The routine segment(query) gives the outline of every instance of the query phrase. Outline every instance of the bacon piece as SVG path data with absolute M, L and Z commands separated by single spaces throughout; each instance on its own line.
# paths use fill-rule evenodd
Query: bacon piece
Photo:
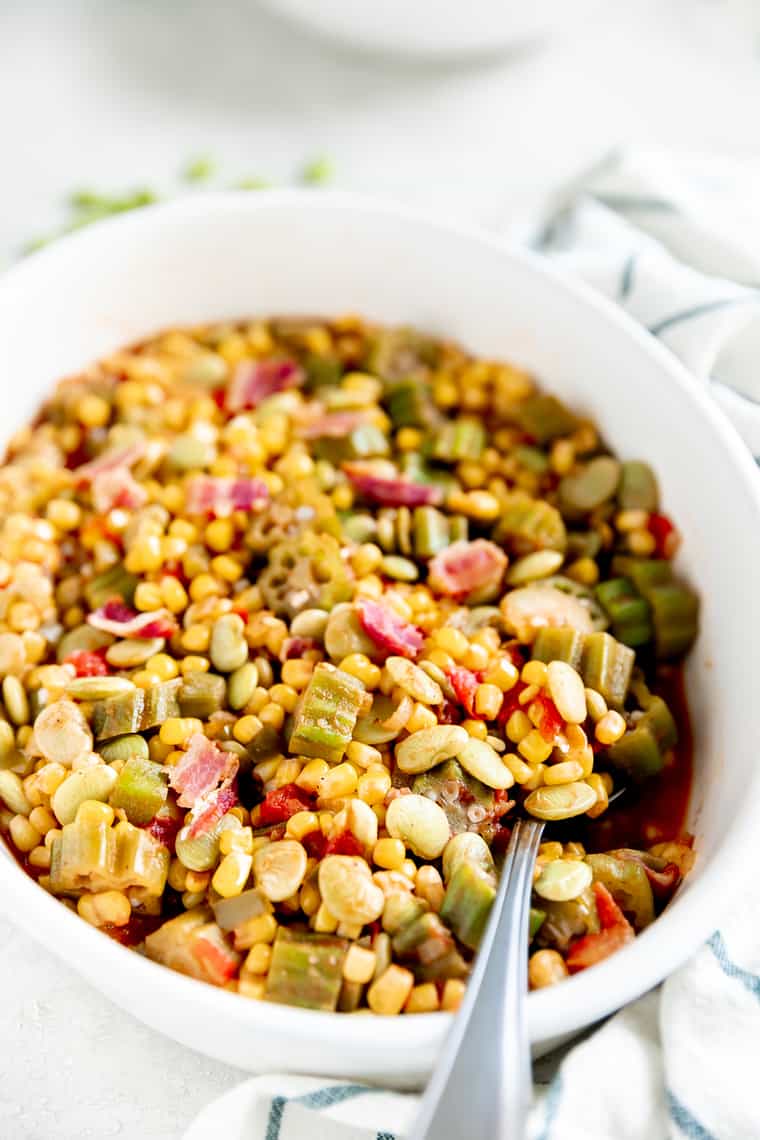
M 293 637 L 285 639 L 278 655 L 281 663 L 291 659 L 297 659 L 303 657 L 305 653 L 318 647 L 315 639 L 310 637 Z
M 186 509 L 189 514 L 213 514 L 218 517 L 229 516 L 235 510 L 249 511 L 262 506 L 269 500 L 269 490 L 263 480 L 255 478 L 240 478 L 197 475 L 188 482 L 186 489 Z
M 221 818 L 233 807 L 239 803 L 239 799 L 236 781 L 233 779 L 197 802 L 189 832 L 190 837 L 210 831 Z
M 187 749 L 181 759 L 171 770 L 169 782 L 172 788 L 179 793 L 178 803 L 180 807 L 194 808 L 199 800 L 207 796 L 221 784 L 229 785 L 236 774 L 239 764 L 238 757 L 232 753 L 223 751 L 201 733 L 197 732 L 190 737 Z
M 380 648 L 388 653 L 415 659 L 422 648 L 425 638 L 421 630 L 397 617 L 390 608 L 375 601 L 365 598 L 358 601 L 357 605 L 359 620 L 363 629 Z
M 342 468 L 359 492 L 367 499 L 388 506 L 406 506 L 437 505 L 442 502 L 443 494 L 440 487 L 417 483 L 400 476 L 392 477 L 378 474 L 360 462 L 345 462 Z
M 360 410 L 345 410 L 347 411 L 328 412 L 314 416 L 302 422 L 298 432 L 303 439 L 333 438 L 342 438 L 367 421 L 366 411 Z
M 225 402 L 227 409 L 233 412 L 257 407 L 264 399 L 278 392 L 302 385 L 305 378 L 303 371 L 294 360 L 287 358 L 253 361 L 242 361 L 235 370 L 226 389 Z
M 430 561 L 428 584 L 438 593 L 461 600 L 477 600 L 495 594 L 500 587 L 507 564 L 507 556 L 499 546 L 485 539 L 477 539 L 473 541 L 458 541 L 446 548 Z
M 98 650 L 76 650 L 63 659 L 62 665 L 70 664 L 74 667 L 77 677 L 104 676 L 109 674 L 109 668 L 105 658 L 105 649 Z
M 475 693 L 482 679 L 482 673 L 477 673 L 461 666 L 453 666 L 446 671 L 454 691 L 457 700 L 471 718 L 477 716 L 475 709 Z
M 78 482 L 91 482 L 96 475 L 122 468 L 128 469 L 144 455 L 148 443 L 144 439 L 121 447 L 112 448 L 84 464 L 74 469 L 73 473 Z
M 171 637 L 177 629 L 176 621 L 170 612 L 164 609 L 139 613 L 122 601 L 114 598 L 87 616 L 87 623 L 92 627 L 119 637 L 128 638 L 134 637 L 149 638 Z
M 147 492 L 134 478 L 126 464 L 97 472 L 92 479 L 92 498 L 96 511 L 100 514 L 104 514 L 116 507 L 128 509 L 135 509 L 144 505 L 148 497 Z

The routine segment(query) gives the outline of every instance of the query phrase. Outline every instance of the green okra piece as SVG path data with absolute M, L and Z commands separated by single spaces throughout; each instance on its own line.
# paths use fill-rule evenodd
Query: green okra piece
M 453 931 L 459 941 L 472 950 L 476 950 L 480 944 L 496 894 L 496 890 L 488 876 L 471 862 L 462 862 L 455 870 L 448 883 L 439 916 Z
M 495 540 L 503 544 L 515 555 L 520 556 L 539 550 L 548 549 L 564 552 L 567 542 L 566 527 L 559 510 L 544 499 L 535 499 L 523 491 L 517 490 L 505 497 L 500 518 L 494 534 Z
M 564 513 L 572 517 L 589 513 L 607 502 L 615 496 L 620 480 L 621 466 L 619 462 L 610 456 L 597 456 L 584 465 L 580 470 L 564 476 L 559 484 L 558 491 L 560 505 Z
M 632 556 L 618 555 L 613 558 L 612 567 L 613 573 L 629 579 L 633 584 L 638 593 L 647 598 L 650 590 L 656 586 L 670 584 L 673 579 L 672 566 L 668 560 L 662 559 L 637 558 Z
M 432 443 L 431 454 L 434 459 L 446 462 L 456 462 L 479 459 L 484 449 L 486 440 L 484 424 L 475 418 L 462 417 L 442 424 L 435 434 Z
M 495 792 L 463 769 L 456 759 L 450 759 L 415 778 L 413 785 L 413 793 L 425 796 L 437 802 L 446 815 L 452 835 L 471 829 L 472 822 L 470 810 L 473 806 L 483 810 L 488 817 L 495 809 Z M 461 789 L 460 795 L 455 797 L 451 790 L 457 787 Z
M 297 931 L 281 926 L 274 943 L 264 996 L 268 1001 L 324 1011 L 335 1011 L 342 986 L 342 966 L 348 946 L 347 940 L 330 935 Z
M 304 364 L 306 375 L 306 389 L 311 390 L 324 386 L 328 387 L 337 386 L 343 375 L 343 365 L 341 360 L 335 357 L 311 354 L 306 357 Z
M 679 656 L 689 649 L 697 636 L 698 628 L 699 598 L 694 591 L 682 584 L 672 583 L 652 587 L 649 591 L 647 597 L 651 609 L 654 628 L 655 652 L 658 659 L 666 659 Z
M 417 557 L 424 558 L 433 557 L 450 544 L 449 531 L 449 521 L 443 513 L 432 507 L 422 506 L 414 509 L 412 519 L 414 552 Z
M 580 425 L 577 418 L 556 396 L 545 394 L 536 394 L 522 401 L 515 415 L 515 419 L 521 428 L 535 439 L 540 445 L 559 437 L 572 433 Z
M 409 378 L 394 383 L 387 392 L 385 400 L 389 414 L 395 428 L 407 426 L 420 427 L 428 426 L 435 417 L 435 413 L 430 386 L 417 378 Z
M 131 604 L 138 581 L 137 577 L 125 570 L 122 562 L 117 564 L 92 578 L 84 587 L 85 599 L 92 610 L 98 609 L 108 601 L 117 597 L 121 598 L 126 604 Z
M 191 672 L 184 676 L 178 692 L 178 699 L 181 716 L 206 720 L 214 713 L 224 709 L 227 685 L 223 677 L 213 673 Z
M 159 726 L 168 718 L 180 715 L 180 708 L 178 700 L 178 694 L 181 683 L 179 678 L 154 685 L 145 690 L 145 702 L 141 717 L 141 732 Z
M 169 717 L 180 715 L 177 693 L 181 680 L 174 680 L 156 684 L 145 690 L 136 689 L 129 693 L 95 702 L 92 713 L 92 727 L 97 741 L 106 740 L 129 733 L 138 733 L 157 726 Z
M 622 463 L 620 481 L 617 492 L 618 503 L 621 510 L 639 509 L 650 513 L 657 511 L 659 502 L 659 490 L 657 480 L 653 470 L 646 462 L 633 460 Z
M 124 810 L 129 822 L 138 826 L 145 826 L 152 820 L 166 801 L 168 793 L 168 774 L 161 765 L 134 755 L 127 760 L 118 777 L 110 796 L 110 803 L 113 807 Z
M 451 544 L 461 541 L 467 541 L 469 537 L 469 523 L 467 518 L 462 515 L 456 515 L 449 518 L 449 536 Z
M 585 685 L 599 692 L 612 707 L 622 707 L 628 691 L 635 655 L 632 649 L 618 641 L 608 633 L 599 631 L 586 635 L 581 662 L 581 672 Z
M 317 665 L 295 713 L 288 749 L 295 754 L 320 758 L 333 762 L 339 761 L 351 740 L 358 715 L 365 702 L 365 690 L 361 683 L 351 675 L 324 662 Z
M 540 929 L 546 917 L 546 911 L 531 906 L 529 914 L 529 940 L 532 941 L 535 937 Z
M 429 910 L 428 904 L 410 893 L 398 891 L 388 898 L 382 917 L 383 930 L 390 936 L 394 936 L 404 929 L 415 924 L 417 920 Z
M 347 461 L 387 456 L 390 450 L 389 439 L 376 425 L 368 423 L 359 425 L 340 438 L 326 437 L 315 439 L 313 446 L 315 455 L 320 459 L 328 461 L 337 466 Z
M 665 701 L 658 696 L 650 696 L 647 701 L 645 711 L 619 741 L 609 747 L 606 754 L 609 763 L 614 767 L 624 771 L 636 781 L 640 781 L 658 773 L 664 767 L 667 751 L 677 743 L 678 733 L 675 721 Z
M 515 448 L 513 452 L 514 456 L 522 466 L 539 475 L 543 474 L 549 469 L 549 459 L 546 453 L 539 448 L 526 445 L 522 445 Z
M 628 578 L 615 578 L 597 585 L 595 592 L 598 600 L 609 617 L 613 633 L 618 640 L 631 647 L 636 648 L 649 642 L 653 635 L 650 606 L 646 599 L 638 594 Z
M 563 661 L 578 669 L 581 661 L 585 639 L 583 634 L 579 631 L 569 627 L 555 628 L 546 627 L 539 630 L 532 648 L 532 658 L 547 663 L 557 660 Z
M 370 340 L 365 365 L 368 371 L 387 381 L 401 380 L 424 373 L 428 368 L 435 366 L 438 359 L 440 349 L 435 340 L 411 328 L 405 327 L 379 329 Z
M 587 855 L 586 861 L 591 867 L 595 881 L 601 883 L 606 887 L 625 914 L 630 917 L 636 930 L 640 931 L 650 924 L 655 916 L 653 892 L 647 875 L 643 865 L 635 860 L 618 858 L 608 853 Z

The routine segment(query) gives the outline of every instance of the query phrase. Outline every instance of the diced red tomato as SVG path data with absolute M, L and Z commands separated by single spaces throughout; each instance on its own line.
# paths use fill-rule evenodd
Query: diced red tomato
M 145 829 L 155 839 L 168 848 L 170 852 L 174 850 L 174 843 L 177 835 L 182 826 L 182 817 L 178 814 L 176 818 L 168 815 L 156 815 Z
M 293 815 L 300 811 L 311 810 L 313 803 L 313 799 L 309 793 L 294 784 L 290 783 L 269 792 L 259 806 L 259 817 L 261 825 L 277 824 L 285 822 Z
M 499 722 L 504 725 L 513 712 L 521 708 L 519 701 L 520 695 L 527 686 L 524 682 L 518 680 L 512 688 L 504 694 L 503 701 L 499 716 Z
M 475 707 L 475 693 L 482 679 L 482 673 L 477 673 L 461 666 L 453 666 L 446 672 L 454 690 L 456 698 L 470 717 L 476 716 Z
M 315 830 L 302 837 L 301 842 L 309 856 L 321 860 L 324 856 L 326 852 L 328 841 L 324 833 L 319 830 Z
M 678 533 L 673 523 L 666 515 L 653 513 L 649 515 L 648 529 L 656 541 L 655 553 L 658 558 L 672 558 L 678 545 Z
M 63 664 L 70 664 L 75 668 L 77 677 L 104 676 L 110 672 L 105 657 L 105 648 L 97 650 L 78 650 L 71 653 L 64 659 Z
M 218 928 L 211 927 L 207 932 L 200 933 L 194 940 L 192 944 L 192 954 L 203 967 L 213 985 L 223 985 L 236 975 L 242 957 L 228 946 Z
M 363 855 L 363 848 L 360 842 L 349 830 L 328 840 L 325 851 L 325 855 L 331 855 L 335 854 L 344 855 Z
M 603 884 L 596 882 L 592 887 L 595 897 L 600 924 L 602 929 L 598 932 L 589 934 L 575 941 L 571 946 L 566 961 L 569 972 L 574 973 L 594 965 L 608 957 L 634 939 L 634 931 L 608 889 Z
M 541 692 L 531 703 L 539 706 L 541 714 L 537 727 L 541 735 L 547 742 L 552 742 L 565 723 L 552 699 L 547 695 Z

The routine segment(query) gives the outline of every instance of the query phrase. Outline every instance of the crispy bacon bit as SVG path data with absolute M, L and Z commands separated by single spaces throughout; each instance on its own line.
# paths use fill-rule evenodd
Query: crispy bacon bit
M 475 694 L 483 674 L 474 672 L 462 666 L 452 666 L 447 672 L 457 700 L 462 706 L 470 717 L 476 716 L 475 707 Z
M 627 920 L 608 889 L 601 883 L 595 882 L 592 887 L 595 897 L 601 929 L 598 933 L 592 933 L 578 939 L 571 945 L 566 961 L 569 972 L 574 973 L 594 965 L 603 960 L 632 940 L 635 936 L 633 927 Z
M 73 473 L 78 482 L 82 483 L 91 482 L 99 474 L 124 468 L 128 469 L 144 455 L 147 444 L 144 439 L 128 445 L 111 449 L 105 452 L 88 462 L 74 469 Z
M 109 669 L 105 659 L 105 649 L 97 650 L 78 650 L 71 653 L 63 660 L 62 664 L 68 664 L 74 667 L 77 677 L 98 676 L 108 675 Z
M 346 410 L 348 411 L 327 412 L 317 415 L 303 421 L 299 429 L 300 436 L 305 439 L 332 438 L 342 438 L 367 421 L 367 413 L 362 410 Z
M 442 502 L 443 495 L 440 487 L 416 483 L 403 477 L 390 477 L 378 474 L 370 468 L 360 462 L 348 462 L 343 464 L 343 469 L 359 492 L 369 500 L 389 506 L 406 506 L 437 505 Z
M 397 617 L 389 607 L 369 599 L 360 599 L 357 605 L 359 620 L 363 629 L 376 644 L 387 653 L 404 656 L 408 658 L 415 659 L 422 648 L 425 638 L 421 630 Z
M 177 627 L 175 619 L 167 609 L 139 613 L 122 601 L 114 598 L 87 616 L 87 621 L 92 627 L 119 637 L 164 638 L 172 636 Z
M 314 638 L 308 637 L 293 637 L 285 639 L 282 646 L 279 655 L 280 662 L 303 657 L 305 653 L 316 648 L 317 644 Z
M 110 469 L 97 472 L 92 479 L 92 495 L 94 507 L 99 514 L 105 514 L 113 508 L 135 509 L 144 505 L 148 498 L 146 490 L 134 479 L 127 465 L 122 465 Z
M 226 407 L 231 411 L 239 411 L 256 407 L 266 398 L 281 391 L 302 385 L 305 374 L 296 362 L 287 358 L 269 360 L 244 361 L 239 364 L 233 374 L 228 385 L 225 398 Z
M 181 815 L 158 814 L 150 822 L 145 829 L 155 840 L 168 848 L 173 852 L 175 839 L 182 826 L 182 819 Z
M 239 798 L 235 779 L 224 785 L 200 801 L 200 811 L 198 803 L 191 823 L 189 834 L 191 838 L 211 830 L 220 819 L 233 807 L 239 803 Z
M 194 733 L 190 738 L 187 749 L 182 758 L 172 769 L 170 775 L 170 786 L 179 793 L 178 803 L 180 807 L 193 808 L 199 799 L 206 797 L 221 784 L 229 785 L 236 774 L 239 762 L 237 757 L 232 753 L 222 751 L 201 733 Z
M 269 491 L 262 479 L 222 477 L 200 475 L 192 478 L 188 483 L 186 490 L 186 509 L 189 514 L 212 514 L 218 517 L 228 516 L 236 510 L 248 511 L 264 505 L 269 500 Z
M 496 592 L 500 586 L 507 564 L 507 557 L 500 547 L 485 539 L 455 542 L 432 559 L 429 568 L 429 586 L 440 594 L 461 600 Z
M 313 796 L 293 783 L 289 783 L 269 792 L 259 806 L 259 819 L 262 826 L 286 822 L 292 815 L 305 810 L 311 810 L 313 806 Z

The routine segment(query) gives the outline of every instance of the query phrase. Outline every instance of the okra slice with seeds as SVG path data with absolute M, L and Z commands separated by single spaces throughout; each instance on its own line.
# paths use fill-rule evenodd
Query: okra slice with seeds
M 266 1001 L 331 1012 L 336 1009 L 342 985 L 342 968 L 348 944 L 345 939 L 330 935 L 295 930 L 281 926 L 274 942 L 265 993 Z
M 358 716 L 367 703 L 367 694 L 361 682 L 349 674 L 326 663 L 320 663 L 315 669 L 295 714 L 289 745 L 291 753 L 339 762 L 351 740 Z

